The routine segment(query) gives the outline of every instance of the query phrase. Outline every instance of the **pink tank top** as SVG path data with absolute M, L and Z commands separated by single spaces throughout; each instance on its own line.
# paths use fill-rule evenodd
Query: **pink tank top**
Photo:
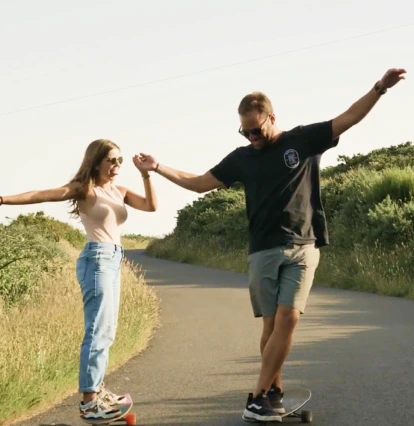
M 80 217 L 85 229 L 87 236 L 89 242 L 106 242 L 121 245 L 121 237 L 120 226 L 126 221 L 128 214 L 122 194 L 114 185 L 112 187 L 113 192 L 109 192 L 100 187 L 93 187 L 96 197 L 94 205 L 89 210 L 87 214 L 80 212 Z

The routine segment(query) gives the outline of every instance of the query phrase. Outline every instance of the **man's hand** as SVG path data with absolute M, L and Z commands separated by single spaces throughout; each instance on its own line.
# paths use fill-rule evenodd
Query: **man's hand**
M 402 75 L 406 73 L 406 70 L 401 68 L 395 68 L 388 70 L 379 82 L 379 85 L 381 89 L 387 89 L 391 88 L 396 85 L 399 81 L 405 79 L 404 75 Z
M 141 171 L 155 171 L 157 168 L 159 163 L 158 162 L 153 156 L 147 154 L 141 153 L 140 152 L 140 156 L 136 155 L 133 158 L 134 165 Z
M 400 68 L 394 68 L 387 71 L 380 81 L 378 81 L 374 87 L 364 96 L 356 102 L 345 112 L 334 119 L 332 123 L 333 131 L 333 140 L 337 139 L 342 134 L 349 129 L 360 122 L 371 110 L 385 92 L 388 89 L 396 85 L 401 80 L 405 79 L 404 75 L 407 70 Z

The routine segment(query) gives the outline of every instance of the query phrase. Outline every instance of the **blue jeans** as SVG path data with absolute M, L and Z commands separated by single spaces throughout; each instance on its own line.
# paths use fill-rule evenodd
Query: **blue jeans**
M 115 339 L 118 317 L 120 298 L 120 270 L 124 252 L 123 247 L 109 243 L 88 242 L 78 258 L 76 272 L 82 293 L 84 308 L 84 338 L 81 346 L 80 359 L 79 392 L 96 392 L 103 381 L 109 358 L 109 349 Z

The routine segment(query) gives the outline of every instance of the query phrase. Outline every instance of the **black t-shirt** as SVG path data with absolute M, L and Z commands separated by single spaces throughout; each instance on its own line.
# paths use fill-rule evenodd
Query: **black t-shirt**
M 249 225 L 250 244 L 249 253 L 260 251 L 291 243 L 298 244 L 313 244 L 319 247 L 329 244 L 325 215 L 320 195 L 320 160 L 322 153 L 338 144 L 339 138 L 333 141 L 332 128 L 332 120 L 304 126 L 299 126 L 289 131 L 282 133 L 278 140 L 268 148 L 256 150 L 250 146 L 238 147 L 209 171 L 228 188 L 237 182 L 243 184 L 246 198 L 246 209 Z

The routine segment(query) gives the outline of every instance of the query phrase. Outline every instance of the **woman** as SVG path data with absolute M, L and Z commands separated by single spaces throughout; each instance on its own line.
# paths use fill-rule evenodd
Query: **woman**
M 67 184 L 59 188 L 28 192 L 17 195 L 0 197 L 0 205 L 20 205 L 70 200 L 73 208 L 71 213 L 81 219 L 87 235 L 87 242 L 77 261 L 76 273 L 82 291 L 84 310 L 84 336 L 80 353 L 79 392 L 83 393 L 83 399 L 80 404 L 80 415 L 84 420 L 93 421 L 116 419 L 119 415 L 116 405 L 124 403 L 124 397 L 116 395 L 105 388 L 103 381 L 108 361 L 110 347 L 114 341 L 117 325 L 120 294 L 120 268 L 124 253 L 121 243 L 119 226 L 127 220 L 126 204 L 138 210 L 154 212 L 157 206 L 156 196 L 150 180 L 149 173 L 141 168 L 139 157 L 135 156 L 132 161 L 140 171 L 144 181 L 145 197 L 121 186 L 113 185 L 123 160 L 120 154 L 120 148 L 112 141 L 101 139 L 91 143 L 86 150 L 83 161 L 75 177 Z

